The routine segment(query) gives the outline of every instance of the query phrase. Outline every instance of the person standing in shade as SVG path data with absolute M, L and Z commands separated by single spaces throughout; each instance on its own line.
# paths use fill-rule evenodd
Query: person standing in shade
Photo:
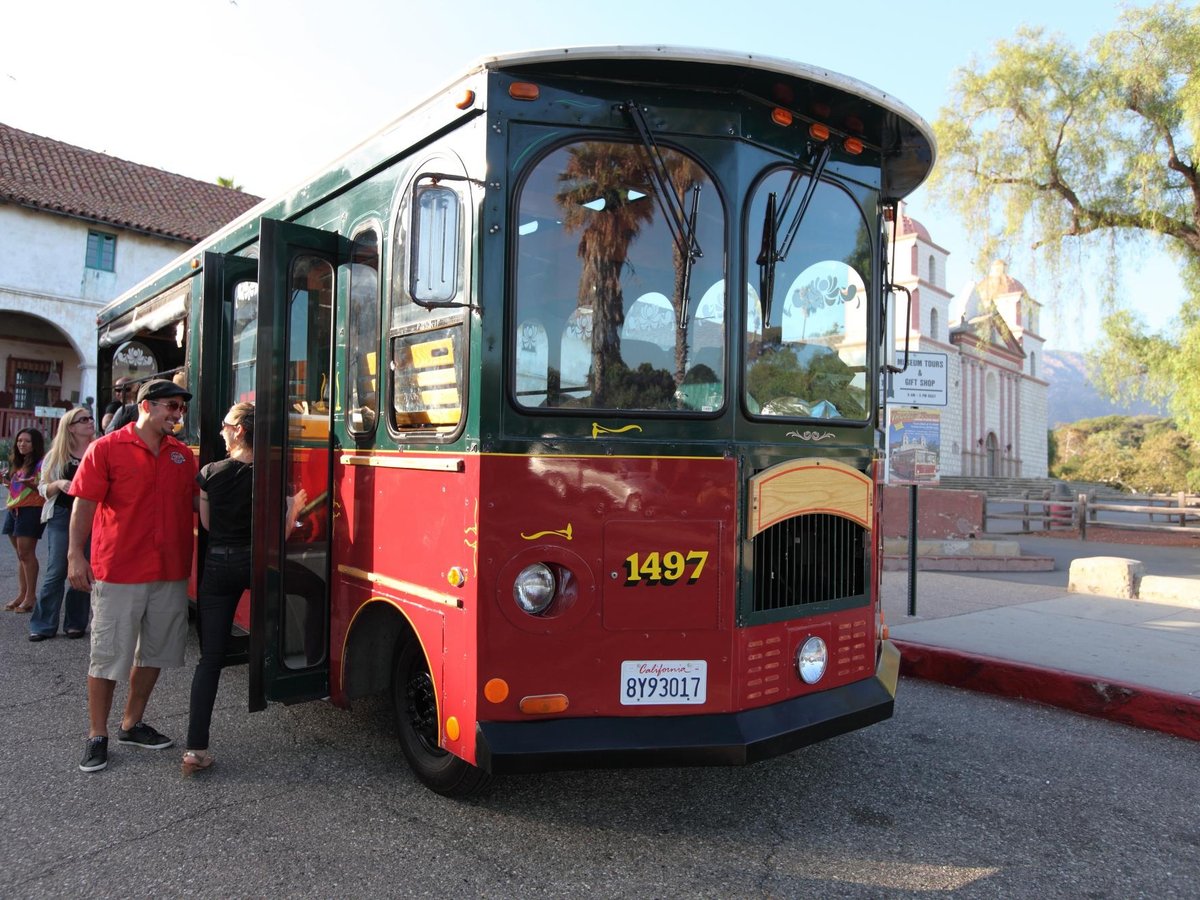
M 13 440 L 9 468 L 5 477 L 9 488 L 2 534 L 8 535 L 18 560 L 18 596 L 3 608 L 20 613 L 30 613 L 35 607 L 39 563 L 36 554 L 36 546 L 44 531 L 40 516 L 43 499 L 38 490 L 41 464 L 44 453 L 44 439 L 40 431 L 32 428 L 20 429 Z
M 88 448 L 70 488 L 74 499 L 69 532 L 68 578 L 75 590 L 92 590 L 91 654 L 88 675 L 89 736 L 79 768 L 87 773 L 102 770 L 108 765 L 108 721 L 117 680 L 129 673 L 129 692 L 117 737 L 118 742 L 156 750 L 170 748 L 174 742 L 143 721 L 144 712 L 161 668 L 183 665 L 187 623 L 187 585 L 193 554 L 196 463 L 190 448 L 172 436 L 178 422 L 183 419 L 191 393 L 170 381 L 159 378 L 142 384 L 137 394 L 138 420 L 98 439 Z M 91 562 L 84 550 L 91 539 Z
M 252 524 L 254 404 L 245 402 L 234 405 L 223 419 L 221 432 L 229 457 L 203 466 L 196 480 L 200 487 L 199 510 L 201 524 L 209 533 L 209 543 L 197 597 L 197 624 L 202 654 L 194 672 L 190 698 L 187 749 L 183 755 L 182 771 L 187 776 L 211 767 L 215 759 L 209 751 L 211 720 L 221 672 L 238 602 L 252 582 Z M 288 501 L 285 533 L 290 534 L 307 497 L 302 489 Z
M 42 465 L 42 478 L 37 488 L 46 501 L 41 510 L 41 520 L 46 529 L 47 549 L 46 567 L 30 624 L 29 640 L 36 642 L 55 637 L 58 630 L 60 611 L 64 604 L 64 587 L 67 575 L 67 557 L 70 519 L 74 497 L 69 493 L 70 485 L 88 446 L 95 438 L 94 418 L 89 409 L 80 407 L 69 411 L 64 415 Z M 68 638 L 82 638 L 88 625 L 90 606 L 90 595 L 68 586 L 65 595 L 64 632 Z
M 104 433 L 109 433 L 114 416 L 127 405 L 131 404 L 137 387 L 127 376 L 122 376 L 115 381 L 113 388 L 113 399 L 106 407 L 103 413 L 100 430 Z

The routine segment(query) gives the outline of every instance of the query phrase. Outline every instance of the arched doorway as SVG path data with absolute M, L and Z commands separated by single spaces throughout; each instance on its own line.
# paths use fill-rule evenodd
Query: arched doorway
M 81 357 L 69 335 L 48 319 L 18 311 L 0 310 L 0 439 L 9 438 L 22 428 L 36 427 L 49 439 L 62 412 L 81 400 Z
M 989 432 L 986 441 L 986 473 L 987 477 L 992 478 L 997 477 L 1000 473 L 1000 465 L 998 440 L 994 433 Z

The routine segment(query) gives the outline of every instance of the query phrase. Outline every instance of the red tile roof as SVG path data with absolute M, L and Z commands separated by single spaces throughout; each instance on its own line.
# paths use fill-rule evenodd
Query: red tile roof
M 0 123 L 0 202 L 8 202 L 195 243 L 242 214 L 262 199 L 253 195 L 156 169 L 25 132 Z

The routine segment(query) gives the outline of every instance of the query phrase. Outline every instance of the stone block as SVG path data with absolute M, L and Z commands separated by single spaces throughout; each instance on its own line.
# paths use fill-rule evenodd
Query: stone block
M 1188 578 L 1146 575 L 1141 580 L 1138 596 L 1139 600 L 1200 609 L 1200 581 Z
M 1083 557 L 1072 560 L 1069 573 L 1068 591 L 1118 598 L 1136 599 L 1144 572 L 1143 562 L 1133 559 L 1118 557 Z

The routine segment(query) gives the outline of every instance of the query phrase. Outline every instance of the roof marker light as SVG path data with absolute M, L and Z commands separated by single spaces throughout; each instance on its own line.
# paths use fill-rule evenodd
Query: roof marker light
M 828 140 L 830 133 L 829 127 L 820 123 L 812 123 L 809 127 L 809 135 L 814 139 L 820 141 Z
M 469 108 L 474 105 L 476 97 L 475 91 L 467 89 L 464 93 L 461 99 L 455 104 L 458 109 L 464 110 Z
M 843 147 L 846 152 L 852 155 L 860 155 L 864 149 L 862 141 L 857 138 L 851 137 L 847 137 L 843 143 Z
M 790 111 L 779 107 L 772 109 L 771 117 L 774 122 L 779 125 L 785 127 L 790 126 L 793 121 L 793 117 Z
M 540 92 L 538 85 L 526 82 L 515 82 L 509 85 L 508 91 L 511 98 L 518 100 L 530 101 L 538 99 Z

